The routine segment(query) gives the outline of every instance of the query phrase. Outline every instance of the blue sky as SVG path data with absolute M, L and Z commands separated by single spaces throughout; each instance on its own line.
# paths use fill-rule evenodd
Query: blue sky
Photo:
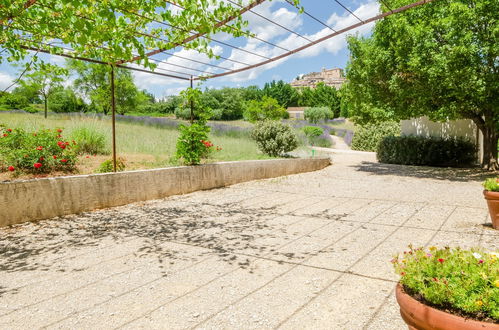
M 262 86 L 266 82 L 280 79 L 290 82 L 298 75 L 314 71 L 319 71 L 323 68 L 345 67 L 349 56 L 344 35 L 340 35 L 287 58 L 264 66 L 239 73 L 206 81 L 201 86 L 213 88 L 255 85 Z M 298 14 L 294 8 L 283 0 L 275 0 L 258 6 L 253 10 L 311 40 L 319 38 L 332 32 L 331 30 L 304 14 Z M 249 12 L 243 15 L 249 22 L 249 29 L 261 39 L 271 42 L 287 49 L 294 49 L 309 42 L 298 36 L 291 33 Z M 345 10 L 333 0 L 300 0 L 306 11 L 332 28 L 343 28 L 359 21 Z M 158 98 L 177 93 L 188 86 L 188 82 L 142 73 L 134 73 L 135 82 L 140 88 L 149 90 Z M 235 39 L 225 34 L 219 34 L 212 38 L 267 57 L 272 57 L 285 52 L 255 39 L 239 38 Z M 158 60 L 165 61 L 170 64 L 160 64 L 160 68 L 198 74 L 197 71 L 179 68 L 172 65 L 177 64 L 193 69 L 218 73 L 225 71 L 181 58 L 161 54 L 153 57 Z M 374 0 L 343 0 L 341 2 L 363 20 L 378 14 L 379 7 Z M 249 64 L 257 63 L 265 59 L 212 42 L 213 49 L 218 55 Z M 244 67 L 244 65 L 224 60 L 208 59 L 205 55 L 181 49 L 175 49 L 170 53 L 232 69 Z M 3 62 L 0 66 L 0 89 L 5 88 L 15 77 L 19 69 Z M 369 34 L 373 25 L 369 24 L 348 33 L 365 35 Z M 65 60 L 59 57 L 44 56 L 44 59 L 63 65 Z M 71 78 L 67 83 L 71 83 Z

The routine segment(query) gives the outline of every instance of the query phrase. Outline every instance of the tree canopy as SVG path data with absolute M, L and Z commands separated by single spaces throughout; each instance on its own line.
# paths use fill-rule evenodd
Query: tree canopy
M 497 157 L 497 146 L 499 131 L 499 22 L 499 2 L 495 0 L 440 0 L 406 12 L 402 15 L 394 15 L 377 22 L 371 38 L 350 37 L 348 41 L 351 57 L 347 70 L 348 83 L 344 94 L 349 113 L 356 121 L 362 123 L 392 119 L 407 119 L 426 115 L 433 120 L 442 121 L 463 118 L 472 119 L 484 136 L 484 157 L 482 161 L 483 166 L 490 169 L 498 168 Z M 390 5 L 394 7 L 405 4 L 406 0 L 391 0 Z
M 161 0 L 108 0 L 104 1 L 88 0 L 61 0 L 49 3 L 33 0 L 0 0 L 0 41 L 5 52 L 0 52 L 0 60 L 19 61 L 26 57 L 28 49 L 44 49 L 56 54 L 64 51 L 60 44 L 70 47 L 79 56 L 100 60 L 106 63 L 129 62 L 134 61 L 152 69 L 156 64 L 149 62 L 147 55 L 181 45 L 187 49 L 191 49 L 214 56 L 210 43 L 209 36 L 219 32 L 224 32 L 237 37 L 249 33 L 244 29 L 247 24 L 240 14 L 242 9 L 224 1 L 202 0 L 179 0 L 172 2 Z M 198 38 L 203 35 L 208 38 Z

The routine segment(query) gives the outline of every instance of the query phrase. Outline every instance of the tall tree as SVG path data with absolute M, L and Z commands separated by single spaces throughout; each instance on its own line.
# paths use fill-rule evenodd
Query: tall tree
M 277 81 L 273 81 L 265 84 L 262 93 L 265 96 L 270 97 L 277 100 L 280 105 L 285 108 L 292 106 L 296 106 L 298 103 L 298 95 L 296 91 L 293 87 L 287 83 L 281 80 Z
M 74 82 L 75 87 L 81 91 L 91 102 L 92 106 L 99 112 L 102 112 L 107 115 L 111 111 L 110 94 L 110 82 L 109 67 L 98 64 L 91 63 L 73 60 L 68 60 L 68 68 L 78 76 Z M 127 70 L 118 68 L 115 71 L 116 97 L 117 113 L 124 114 L 128 111 L 135 109 L 139 101 L 139 91 L 134 83 L 132 73 Z
M 351 37 L 348 42 L 351 53 L 350 62 L 347 69 L 348 85 L 345 92 L 349 113 L 359 121 L 364 122 L 388 119 L 405 119 L 426 115 L 432 120 L 441 121 L 463 118 L 472 119 L 484 136 L 482 166 L 487 169 L 499 169 L 497 149 L 499 134 L 499 0 L 439 0 L 398 15 L 394 15 L 377 22 L 371 37 L 367 38 Z M 389 5 L 394 8 L 406 4 L 407 0 L 390 0 Z
M 36 71 L 30 73 L 24 76 L 20 84 L 26 89 L 36 91 L 37 93 L 42 99 L 44 103 L 44 115 L 47 119 L 48 107 L 48 100 L 51 95 L 56 89 L 56 88 L 61 86 L 64 79 L 67 75 L 67 70 L 58 66 L 47 63 L 43 63 L 37 67 Z

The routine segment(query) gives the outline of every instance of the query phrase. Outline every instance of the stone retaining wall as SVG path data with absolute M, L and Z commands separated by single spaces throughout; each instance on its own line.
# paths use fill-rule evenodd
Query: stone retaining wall
M 221 187 L 243 182 L 318 170 L 330 165 L 330 158 L 316 158 L 314 159 L 284 159 L 226 162 L 195 166 L 133 171 L 126 172 L 59 177 L 0 183 L 0 227 L 29 221 L 49 218 L 127 204 L 140 201 L 163 198 L 168 196 Z

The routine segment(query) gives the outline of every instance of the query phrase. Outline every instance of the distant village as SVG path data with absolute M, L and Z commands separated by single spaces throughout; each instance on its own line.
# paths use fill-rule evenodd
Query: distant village
M 323 68 L 321 72 L 314 72 L 302 75 L 298 77 L 289 84 L 295 88 L 315 88 L 318 83 L 322 82 L 327 85 L 339 89 L 346 80 L 343 73 L 343 69 L 338 68 L 328 69 Z

